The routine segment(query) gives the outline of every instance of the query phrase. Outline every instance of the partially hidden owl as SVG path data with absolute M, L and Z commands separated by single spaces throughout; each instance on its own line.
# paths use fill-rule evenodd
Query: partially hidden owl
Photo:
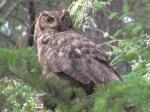
M 43 69 L 45 75 L 49 77 L 55 76 L 61 78 L 69 80 L 73 85 L 77 85 L 83 87 L 88 94 L 90 94 L 93 88 L 96 83 L 107 83 L 113 81 L 121 80 L 121 79 L 120 75 L 116 72 L 114 68 L 109 65 L 109 61 L 106 54 L 103 49 L 85 37 L 74 31 L 72 27 L 72 22 L 69 14 L 67 11 L 63 10 L 64 11 L 45 11 L 41 12 L 39 16 L 35 25 L 35 30 L 34 32 L 35 40 L 37 40 L 37 44 L 38 58 L 39 62 L 43 65 Z

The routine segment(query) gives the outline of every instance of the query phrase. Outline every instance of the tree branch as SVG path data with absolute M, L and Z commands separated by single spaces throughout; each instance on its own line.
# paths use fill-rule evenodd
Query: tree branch
M 110 45 L 115 42 L 122 42 L 124 40 L 110 40 L 112 41 L 105 42 L 101 44 L 97 45 L 101 47 L 102 46 L 106 45 Z
M 99 32 L 104 36 L 104 38 L 108 37 L 109 39 L 114 40 L 113 35 L 112 37 L 109 33 L 99 29 L 95 28 L 94 29 L 92 28 L 88 28 L 88 29 Z
M 4 8 L 8 1 L 9 0 L 3 0 L 0 4 L 0 11 Z
M 33 38 L 34 32 L 34 28 L 35 24 L 34 26 L 35 22 L 35 11 L 34 4 L 33 0 L 28 0 L 28 10 L 29 16 L 29 20 L 30 24 L 29 22 L 31 28 L 29 29 L 28 34 L 28 46 L 31 47 L 33 46 Z
M 6 19 L 11 13 L 18 5 L 20 2 L 20 0 L 17 1 L 11 6 L 7 12 L 2 18 L 2 19 Z
M 0 37 L 1 37 L 9 42 L 13 45 L 17 47 L 18 47 L 17 44 L 6 35 L 1 32 L 0 33 L 1 36 Z
M 29 28 L 26 22 L 20 18 L 16 16 L 11 15 L 11 17 L 17 20 L 28 29 Z

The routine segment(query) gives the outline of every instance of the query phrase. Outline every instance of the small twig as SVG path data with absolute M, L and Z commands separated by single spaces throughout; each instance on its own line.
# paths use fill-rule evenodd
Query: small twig
M 125 40 L 121 39 L 116 39 L 107 32 L 104 31 L 96 28 L 92 29 L 94 28 L 87 28 L 91 30 L 100 32 L 103 36 L 103 38 L 109 37 L 108 38 L 111 40 L 106 42 L 105 42 L 101 44 L 98 45 L 100 46 L 109 45 L 115 42 L 121 42 Z M 150 40 L 148 39 L 144 39 L 143 41 L 149 44 L 150 42 Z
M 18 47 L 16 43 L 14 43 L 16 42 L 12 40 L 6 35 L 1 32 L 0 33 L 1 37 L 4 37 L 2 38 L 6 40 L 15 46 Z
M 105 42 L 101 44 L 98 45 L 100 46 L 109 45 L 115 42 L 122 42 L 124 40 L 110 40 L 112 41 Z
M 17 20 L 22 24 L 28 29 L 28 26 L 26 22 L 20 18 L 16 16 L 11 15 L 11 17 Z
M 8 1 L 9 0 L 3 0 L 0 4 L 0 11 L 3 9 Z
M 6 19 L 11 13 L 18 5 L 20 2 L 20 1 L 21 0 L 17 1 L 11 6 L 7 12 L 2 18 L 2 19 Z
M 98 45 L 100 46 L 109 45 L 115 42 L 122 42 L 124 40 L 114 39 L 113 36 L 112 37 L 109 33 L 99 29 L 95 28 L 96 29 L 88 28 L 91 30 L 97 31 L 101 33 L 103 35 L 103 39 L 104 38 L 108 37 L 110 40 L 110 41 L 105 42 L 101 44 Z
M 27 27 L 29 31 L 33 26 L 34 26 L 37 20 L 35 19 L 30 26 Z
M 112 37 L 109 33 L 99 29 L 95 28 L 94 29 L 92 28 L 87 28 L 91 30 L 100 32 L 104 37 L 107 37 L 111 39 L 112 40 L 114 40 L 113 35 Z

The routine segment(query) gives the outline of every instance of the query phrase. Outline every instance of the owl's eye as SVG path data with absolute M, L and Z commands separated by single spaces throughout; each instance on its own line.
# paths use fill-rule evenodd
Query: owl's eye
M 47 17 L 46 20 L 47 23 L 52 23 L 54 20 L 55 19 L 51 17 Z
M 61 18 L 62 22 L 64 22 L 68 19 L 64 17 L 63 17 Z

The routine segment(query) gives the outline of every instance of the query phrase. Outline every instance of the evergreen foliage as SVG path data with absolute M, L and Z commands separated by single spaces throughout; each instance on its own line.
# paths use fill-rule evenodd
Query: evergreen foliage
M 47 103 L 47 106 L 51 107 L 51 109 L 55 107 L 55 112 L 70 112 L 70 110 L 73 112 L 80 112 L 84 111 L 91 112 L 91 111 L 96 112 L 100 112 L 98 111 L 104 112 L 108 111 L 115 112 L 125 112 L 123 111 L 142 112 L 140 111 L 147 112 L 150 108 L 150 102 L 149 100 L 150 96 L 149 91 L 150 83 L 145 74 L 150 71 L 150 65 L 140 65 L 128 75 L 123 77 L 124 81 L 120 82 L 111 83 L 107 85 L 97 85 L 93 94 L 87 96 L 84 91 L 80 88 L 73 87 L 66 81 L 55 79 L 44 79 L 41 74 L 41 68 L 37 61 L 37 60 L 34 54 L 35 49 L 27 48 L 29 49 L 11 50 L 1 49 L 0 57 L 1 67 L 6 68 L 1 70 L 3 70 L 8 73 L 6 79 L 6 75 L 3 79 L 1 74 L 0 89 L 0 95 L 2 100 L 0 102 L 1 111 L 4 111 L 6 109 L 14 112 L 19 111 L 17 112 L 23 111 L 21 112 L 28 111 L 34 111 L 36 106 L 36 95 L 39 92 L 43 92 L 48 93 L 43 97 L 43 101 Z M 45 109 L 40 111 L 46 111 Z M 5 72 L 0 72 L 3 73 Z M 12 79 L 13 76 L 13 81 Z
M 53 78 L 49 79 L 43 78 L 41 70 L 42 68 L 40 64 L 38 63 L 36 53 L 34 48 L 10 49 L 0 48 L 0 112 L 32 112 L 36 111 L 43 112 L 150 112 L 150 46 L 150 39 L 147 33 L 149 25 L 143 21 L 148 20 L 149 15 L 146 15 L 146 18 L 142 18 L 142 21 L 136 16 L 139 15 L 131 11 L 131 3 L 136 0 L 123 0 L 123 8 L 121 13 L 114 11 L 109 11 L 107 17 L 108 21 L 115 19 L 123 21 L 123 25 L 113 32 L 102 32 L 105 34 L 113 35 L 105 38 L 110 38 L 114 41 L 120 40 L 118 44 L 114 46 L 108 45 L 110 49 L 111 55 L 111 64 L 116 65 L 123 61 L 129 62 L 131 66 L 131 72 L 123 75 L 123 81 L 118 82 L 114 82 L 107 84 L 97 84 L 92 94 L 87 96 L 82 88 L 78 87 L 74 87 L 70 85 L 68 81 Z M 93 12 L 100 11 L 110 4 L 112 0 L 78 0 L 73 2 L 70 6 L 69 10 L 75 23 L 75 26 L 83 29 L 88 26 L 88 22 L 97 28 L 96 24 L 93 17 L 87 14 Z M 7 31 L 10 31 L 9 24 L 6 29 L 2 25 L 0 29 L 4 29 Z M 44 103 L 45 108 L 40 108 L 39 103 Z M 148 11 L 149 7 L 142 10 Z M 13 33 L 17 36 L 20 33 Z M 7 33 L 9 32 L 2 32 Z
M 125 77 L 123 83 L 119 83 L 117 84 L 115 83 L 103 86 L 101 91 L 102 93 L 103 94 L 99 95 L 98 99 L 94 105 L 94 112 L 149 112 L 150 108 L 150 96 L 149 92 L 150 92 L 149 88 L 150 86 L 150 82 L 142 77 L 141 76 L 145 70 L 146 69 L 140 69 Z M 136 75 L 138 74 L 139 76 Z M 141 71 L 141 75 L 140 73 Z M 150 71 L 150 68 L 149 69 Z

